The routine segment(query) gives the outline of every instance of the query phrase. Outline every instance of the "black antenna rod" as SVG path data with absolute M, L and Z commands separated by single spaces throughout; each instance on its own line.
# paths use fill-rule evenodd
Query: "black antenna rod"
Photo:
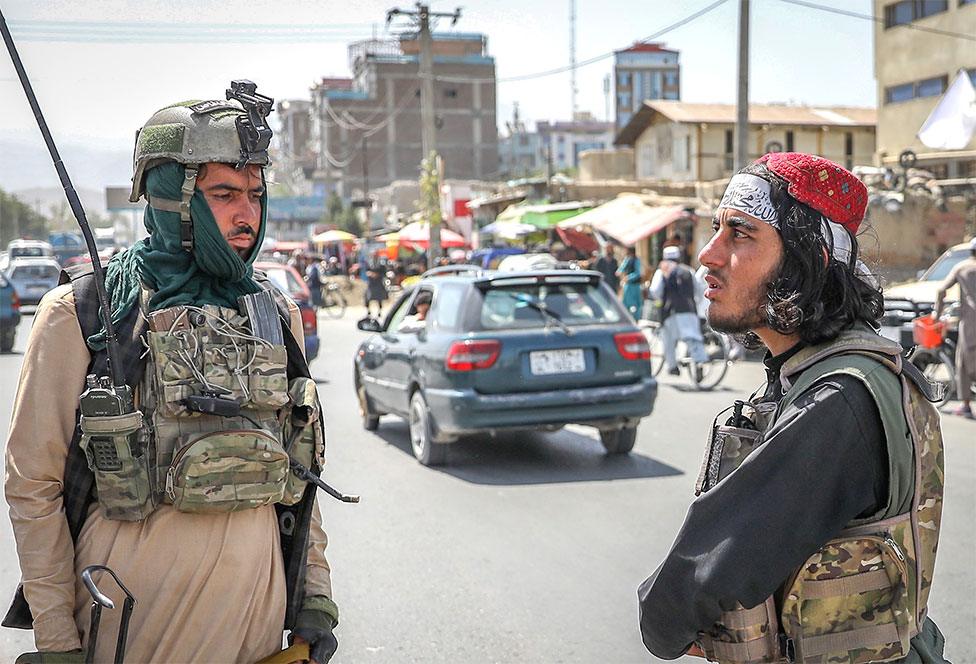
M 96 292 L 106 333 L 106 347 L 113 386 L 120 387 L 124 384 L 122 368 L 118 360 L 117 342 L 111 318 L 111 304 L 105 286 L 105 279 L 94 238 L 83 207 L 58 152 L 8 28 L 5 19 L 0 10 L 0 31 L 52 159 L 72 211 L 84 236 L 93 267 Z

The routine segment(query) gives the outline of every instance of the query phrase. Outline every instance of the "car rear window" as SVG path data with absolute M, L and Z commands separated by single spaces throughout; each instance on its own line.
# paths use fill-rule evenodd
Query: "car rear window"
M 49 265 L 22 265 L 13 267 L 11 271 L 11 277 L 15 276 L 19 279 L 54 279 L 58 277 L 60 271 L 55 266 Z
M 478 290 L 480 309 L 477 316 L 477 326 L 483 330 L 543 327 L 551 323 L 543 312 L 539 310 L 539 304 L 569 326 L 610 323 L 618 323 L 624 319 L 625 313 L 613 294 L 599 282 L 552 283 L 548 282 L 537 283 L 493 285 L 484 291 Z

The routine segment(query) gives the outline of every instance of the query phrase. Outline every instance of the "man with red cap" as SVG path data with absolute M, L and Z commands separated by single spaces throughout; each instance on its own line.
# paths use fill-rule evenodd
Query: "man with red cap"
M 942 442 L 934 388 L 903 357 L 901 347 L 876 333 L 883 306 L 882 293 L 858 256 L 856 233 L 866 210 L 867 190 L 849 171 L 819 156 L 774 152 L 733 176 L 713 220 L 714 236 L 698 256 L 707 273 L 708 321 L 714 329 L 733 334 L 749 347 L 766 347 L 766 384 L 747 400 L 736 402 L 714 419 L 696 488 L 697 496 L 665 560 L 639 588 L 640 628 L 645 646 L 656 656 L 670 660 L 688 653 L 721 662 L 943 662 L 944 639 L 927 612 L 940 526 L 943 485 Z

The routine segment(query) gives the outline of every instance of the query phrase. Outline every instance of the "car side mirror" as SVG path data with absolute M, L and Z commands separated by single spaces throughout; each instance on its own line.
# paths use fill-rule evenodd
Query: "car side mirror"
M 381 323 L 377 319 L 370 316 L 368 316 L 357 321 L 357 328 L 362 331 L 373 332 L 377 332 L 381 331 L 382 327 Z

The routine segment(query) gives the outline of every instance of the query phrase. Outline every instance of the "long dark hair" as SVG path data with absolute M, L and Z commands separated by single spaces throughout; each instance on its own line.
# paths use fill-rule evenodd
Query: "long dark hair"
M 883 298 L 881 290 L 869 276 L 857 273 L 858 246 L 856 237 L 851 236 L 852 251 L 845 261 L 833 256 L 833 237 L 824 237 L 820 213 L 789 195 L 786 181 L 770 171 L 764 164 L 752 164 L 741 170 L 770 182 L 771 203 L 777 210 L 784 253 L 778 276 L 767 285 L 766 317 L 769 327 L 782 334 L 798 333 L 805 344 L 812 345 L 833 339 L 842 331 L 860 322 L 877 329 L 883 311 Z M 747 346 L 756 347 L 762 344 L 756 335 L 748 333 L 743 341 Z

